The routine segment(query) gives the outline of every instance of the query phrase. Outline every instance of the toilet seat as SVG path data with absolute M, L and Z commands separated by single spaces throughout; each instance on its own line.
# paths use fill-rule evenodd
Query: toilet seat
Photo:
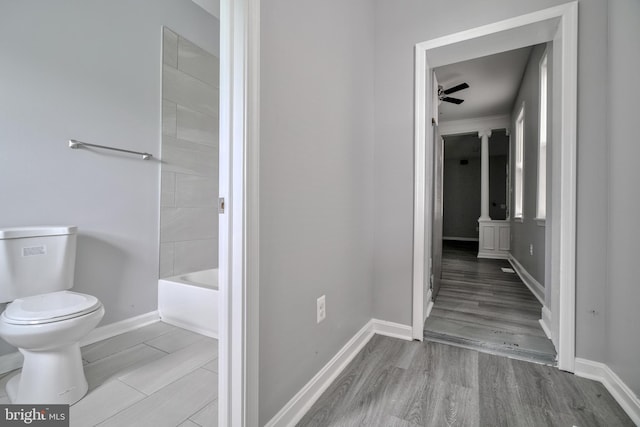
M 36 325 L 57 322 L 81 316 L 97 310 L 102 306 L 101 302 L 94 296 L 68 291 L 55 292 L 17 299 L 8 305 L 2 315 L 3 321 L 10 324 L 19 325 Z

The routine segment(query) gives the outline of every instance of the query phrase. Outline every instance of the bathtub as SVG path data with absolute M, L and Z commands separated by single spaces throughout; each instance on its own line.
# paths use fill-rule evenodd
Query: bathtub
M 158 280 L 158 311 L 162 321 L 209 337 L 218 338 L 218 269 L 212 269 L 183 274 Z

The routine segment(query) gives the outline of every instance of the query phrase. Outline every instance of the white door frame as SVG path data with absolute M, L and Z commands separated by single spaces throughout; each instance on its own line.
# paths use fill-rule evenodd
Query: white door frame
M 219 337 L 219 426 L 258 426 L 258 218 L 259 106 L 259 34 L 260 0 L 222 0 L 220 18 L 220 157 L 220 196 L 225 199 L 225 212 L 219 215 L 219 272 L 220 276 Z
M 553 138 L 552 195 L 552 215 L 549 222 L 558 244 L 552 246 L 552 259 L 557 260 L 551 267 L 551 285 L 556 297 L 551 301 L 553 322 L 558 334 L 558 368 L 573 373 L 575 362 L 576 187 L 577 80 L 577 39 L 578 3 L 575 1 L 554 7 L 420 43 L 415 46 L 415 146 L 413 297 L 413 338 L 422 340 L 424 304 L 423 299 L 425 273 L 429 276 L 430 245 L 424 245 L 431 240 L 430 224 L 432 219 L 430 209 L 432 197 L 431 186 L 427 185 L 425 177 L 432 177 L 433 159 L 433 138 L 430 129 L 434 96 L 430 91 L 433 68 L 531 45 L 552 41 L 554 46 L 553 79 Z

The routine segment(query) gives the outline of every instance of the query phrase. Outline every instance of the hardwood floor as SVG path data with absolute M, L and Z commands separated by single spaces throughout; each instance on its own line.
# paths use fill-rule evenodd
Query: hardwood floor
M 445 241 L 443 248 L 442 278 L 440 291 L 434 302 L 434 306 L 429 318 L 425 321 L 424 333 L 425 339 L 462 346 L 468 348 L 540 363 L 555 365 L 556 353 L 554 346 L 546 336 L 539 323 L 542 306 L 536 298 L 515 273 L 504 272 L 501 268 L 512 268 L 507 260 L 477 259 L 477 242 L 457 242 Z
M 218 385 L 217 364 L 218 344 L 216 340 L 160 322 L 107 339 L 82 348 L 85 372 L 89 386 L 89 392 L 82 400 L 70 407 L 70 427 L 102 426 L 127 427 L 165 427 L 188 426 L 217 427 L 217 407 Z M 9 403 L 5 390 L 5 383 L 17 371 L 6 374 L 0 379 L 0 403 Z
M 301 420 L 297 426 L 337 426 L 398 427 L 437 426 L 521 426 L 525 427 L 556 426 L 634 426 L 632 422 L 602 384 L 560 371 L 555 368 L 434 342 L 410 342 L 376 335 L 337 378 Z

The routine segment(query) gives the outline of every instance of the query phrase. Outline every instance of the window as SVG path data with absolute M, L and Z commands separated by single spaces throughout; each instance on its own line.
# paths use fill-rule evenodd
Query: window
M 546 218 L 546 189 L 547 159 L 547 122 L 548 100 L 547 69 L 547 52 L 545 52 L 540 62 L 539 70 L 540 80 L 539 88 L 540 92 L 539 125 L 538 165 L 537 205 L 536 218 L 542 220 Z
M 517 116 L 515 127 L 515 171 L 514 214 L 514 218 L 519 219 L 523 219 L 523 189 L 524 173 L 523 169 L 524 165 L 524 104 L 523 104 Z

